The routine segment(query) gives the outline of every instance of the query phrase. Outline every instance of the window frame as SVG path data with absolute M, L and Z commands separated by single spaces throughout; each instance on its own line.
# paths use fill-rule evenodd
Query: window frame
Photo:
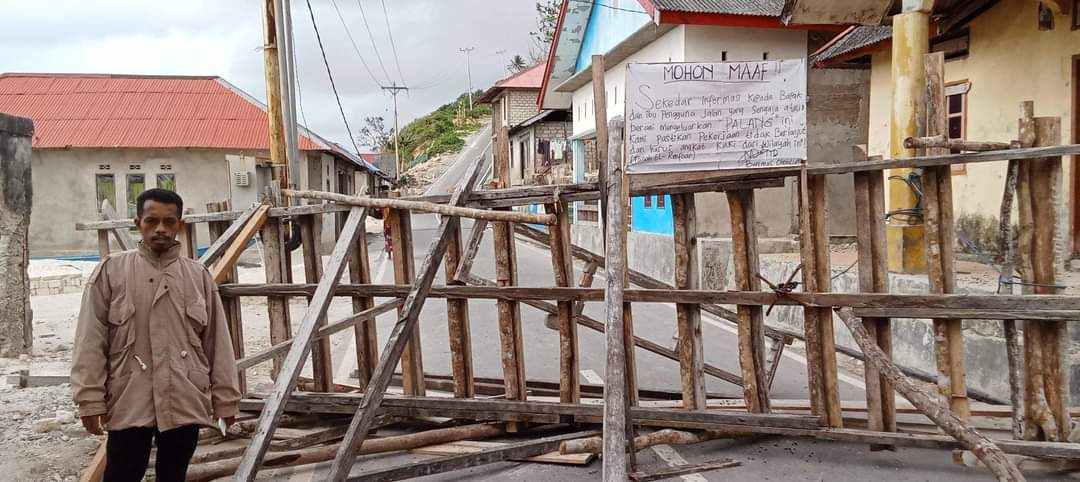
M 116 196 L 117 192 L 116 187 L 116 175 L 112 173 L 107 173 L 99 172 L 95 174 L 94 180 L 95 186 L 96 210 L 99 214 L 101 210 L 102 201 L 109 201 L 110 206 L 116 211 Z M 111 199 L 103 198 L 100 190 L 102 178 L 107 178 L 111 181 L 112 187 L 112 194 Z
M 946 92 L 949 87 L 964 86 L 960 92 L 945 96 L 946 114 L 946 139 L 952 139 L 967 140 L 968 128 L 969 109 L 968 98 L 972 84 L 966 79 L 956 81 L 945 83 Z M 949 120 L 955 118 L 960 118 L 960 137 L 956 138 L 951 137 L 949 131 L 948 126 Z M 950 98 L 957 95 L 961 96 L 960 113 L 955 113 L 949 112 Z M 966 174 L 966 163 L 951 164 L 951 170 L 952 174 L 961 175 Z

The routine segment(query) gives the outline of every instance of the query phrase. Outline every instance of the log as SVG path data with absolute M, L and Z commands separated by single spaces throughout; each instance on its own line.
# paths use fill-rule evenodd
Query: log
M 1009 142 L 1002 142 L 974 141 L 956 139 L 947 139 L 944 134 L 922 137 L 909 137 L 904 140 L 904 147 L 908 149 L 916 149 L 937 148 L 949 150 L 957 150 L 973 152 L 1005 150 L 1013 147 Z
M 384 224 L 390 226 L 391 248 L 390 256 L 393 262 L 394 278 L 395 283 L 399 285 L 406 285 L 416 277 L 412 236 L 411 213 L 407 211 L 395 209 L 386 209 L 384 219 Z M 403 387 L 406 394 L 419 395 L 424 394 L 421 334 L 420 330 L 415 330 L 407 336 L 408 340 L 401 356 L 401 361 L 403 377 Z M 403 311 L 405 306 L 400 306 L 398 310 L 399 318 Z M 411 287 L 405 292 L 406 296 L 412 291 Z M 395 190 L 390 196 L 395 196 L 399 194 Z
M 453 391 L 456 398 L 471 398 L 475 396 L 475 389 L 468 303 L 467 299 L 447 299 L 447 314 L 448 340 L 451 356 L 451 366 L 454 382 Z M 456 276 L 462 261 L 461 227 L 459 222 L 450 227 L 450 237 L 447 249 L 444 271 L 444 275 L 448 285 L 463 285 L 463 282 L 456 281 Z
M 305 281 L 309 283 L 316 283 L 323 277 L 323 269 L 319 234 L 322 230 L 321 220 L 314 215 L 305 215 L 299 217 Z M 315 391 L 332 391 L 333 381 L 333 365 L 330 341 L 328 338 L 313 339 L 311 351 L 312 369 Z M 325 326 L 327 322 L 325 315 L 318 320 L 317 329 Z M 349 260 L 353 255 L 354 246 L 349 246 L 350 251 Z M 360 224 L 365 224 L 361 219 Z
M 357 451 L 357 455 L 364 455 L 407 450 L 424 446 L 464 440 L 489 438 L 504 435 L 505 431 L 500 424 L 474 424 L 443 429 L 439 429 L 404 435 L 370 439 Z M 311 464 L 333 460 L 338 448 L 336 445 L 294 451 L 273 453 L 267 456 L 262 464 L 262 468 L 292 467 Z M 239 467 L 239 459 L 230 459 L 207 464 L 194 465 L 188 470 L 187 479 L 190 482 L 208 481 L 233 475 Z
M 755 413 L 769 413 L 768 390 L 766 379 L 767 369 L 764 363 L 763 322 L 763 313 L 760 305 L 745 305 L 741 304 L 737 307 L 738 313 L 738 350 L 743 386 L 743 394 L 750 412 Z M 754 210 L 754 191 L 733 191 L 726 193 L 731 214 L 732 234 L 732 252 L 737 289 L 741 291 L 760 290 L 760 281 L 756 276 L 759 269 Z
M 291 274 L 285 245 L 283 225 L 281 218 L 270 218 L 264 225 L 261 235 L 263 243 L 263 262 L 266 282 L 272 284 L 280 284 L 291 280 Z M 267 296 L 267 309 L 271 344 L 275 345 L 290 339 L 292 335 L 290 316 L 288 308 L 288 298 L 283 296 Z M 283 361 L 283 356 L 274 357 L 271 378 L 275 380 L 281 368 Z M 315 293 L 313 285 L 311 293 Z M 221 293 L 221 285 L 218 292 Z
M 506 399 L 525 400 L 527 396 L 525 385 L 524 343 L 522 338 L 521 311 L 519 302 L 515 300 L 498 300 L 496 304 L 500 346 L 500 357 L 506 389 Z M 516 244 L 511 224 L 497 221 L 493 226 L 493 241 L 496 281 L 499 287 L 510 287 L 518 285 Z M 513 433 L 518 430 L 517 424 L 511 424 L 507 429 Z
M 486 229 L 488 225 L 488 221 L 484 220 L 475 220 L 473 226 L 468 244 L 455 271 L 454 281 L 462 284 L 466 283 L 465 276 L 470 273 Z
M 701 410 L 705 408 L 705 386 L 703 376 L 703 349 L 700 306 L 693 304 L 677 304 L 676 309 L 676 318 L 678 338 L 677 350 L 680 364 L 680 373 L 684 407 L 691 410 Z M 696 208 L 694 194 L 678 194 L 672 196 L 672 204 L 674 224 L 675 289 L 696 289 L 700 285 L 698 269 L 699 257 L 697 237 Z
M 558 325 L 560 345 L 559 355 L 560 391 L 560 400 L 565 403 L 576 403 L 580 401 L 581 393 L 579 379 L 578 340 L 577 325 L 574 320 L 574 301 L 560 301 L 557 307 Z M 569 205 L 565 203 L 546 204 L 547 213 L 556 215 L 557 224 L 549 229 L 551 253 L 555 285 L 569 287 L 573 281 L 573 264 L 570 252 L 570 226 Z M 564 423 L 571 423 L 573 419 L 567 419 Z
M 873 364 L 881 374 L 890 380 L 897 391 L 949 435 L 953 437 L 983 462 L 1000 481 L 1025 481 L 1024 476 L 999 447 L 990 439 L 971 428 L 945 405 L 938 402 L 903 375 L 900 371 L 876 345 L 857 318 L 848 309 L 840 309 L 838 314 L 849 330 L 853 338 L 866 356 L 866 361 Z
M 674 445 L 683 445 L 699 443 L 704 441 L 728 437 L 723 432 L 717 431 L 690 432 L 672 429 L 664 429 L 635 437 L 633 447 L 639 451 L 659 444 Z M 573 454 L 588 453 L 599 454 L 602 450 L 602 437 L 590 437 L 563 442 L 558 449 L 561 454 Z
M 378 198 L 355 196 L 319 191 L 308 191 L 284 190 L 284 194 L 300 198 L 324 200 L 354 206 L 385 209 L 386 208 L 439 214 L 447 216 L 454 216 L 491 221 L 551 225 L 555 222 L 553 216 L 542 214 L 528 213 L 516 211 L 497 211 L 431 203 L 427 202 L 388 198 Z

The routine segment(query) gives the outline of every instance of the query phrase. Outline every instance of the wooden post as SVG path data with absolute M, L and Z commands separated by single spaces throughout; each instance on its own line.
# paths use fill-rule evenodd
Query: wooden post
M 266 282 L 272 284 L 282 283 L 288 280 L 286 276 L 290 267 L 286 263 L 287 258 L 285 246 L 282 218 L 270 217 L 264 225 L 261 234 L 263 245 L 263 264 L 265 272 Z M 288 298 L 283 296 L 269 296 L 267 300 L 267 305 L 271 345 L 275 345 L 290 339 L 292 334 L 288 304 Z M 272 378 L 276 380 L 283 361 L 283 356 L 273 358 Z
M 1025 376 L 1025 423 L 1024 438 L 1028 440 L 1066 441 L 1071 431 L 1071 422 L 1068 416 L 1069 397 L 1067 383 L 1068 375 L 1063 368 L 1067 337 L 1065 321 L 1027 321 L 1024 326 Z M 1020 166 L 1017 189 L 1020 223 L 1021 243 L 1017 254 L 1024 282 L 1031 283 L 1024 292 L 1038 294 L 1056 294 L 1056 275 L 1055 246 L 1059 235 L 1055 196 L 1061 188 L 1061 157 L 1025 160 Z M 1060 144 L 1060 118 L 1035 117 L 1035 145 L 1040 147 Z
M 607 118 L 606 86 L 605 77 L 606 69 L 604 56 L 599 54 L 591 56 L 591 75 L 592 79 L 594 123 L 596 138 L 595 146 L 597 163 L 599 167 L 598 172 L 599 189 L 603 191 L 608 184 L 608 169 L 607 164 L 610 157 L 609 148 L 610 133 Z M 605 217 L 608 212 L 607 204 L 609 200 L 605 192 L 600 193 L 600 224 L 603 242 L 607 240 L 606 231 L 607 225 Z
M 98 243 L 99 255 L 100 261 L 104 261 L 108 257 L 110 253 L 109 238 L 109 230 L 104 229 L 97 230 Z
M 378 359 L 378 349 L 377 328 L 376 323 L 361 323 L 354 326 L 354 336 L 357 364 L 357 373 L 358 385 L 363 388 L 367 385 Z M 366 233 L 363 226 L 354 247 L 354 253 L 349 259 L 349 274 L 350 282 L 356 284 L 364 284 L 371 283 L 370 263 Z M 375 307 L 374 298 L 369 296 L 353 296 L 352 301 L 353 312 L 358 313 Z M 344 223 L 339 216 L 337 235 L 340 236 Z M 362 220 L 361 227 L 366 224 Z
M 606 235 L 606 281 L 605 298 L 606 320 L 606 372 L 604 390 L 603 441 L 604 445 L 602 474 L 605 481 L 624 481 L 632 470 L 634 449 L 629 444 L 633 439 L 633 426 L 630 418 L 631 394 L 632 388 L 628 382 L 635 375 L 630 369 L 634 344 L 626 342 L 626 333 L 632 331 L 623 300 L 623 293 L 627 274 L 625 210 L 628 202 L 627 188 L 624 184 L 623 147 L 623 119 L 615 119 L 610 122 L 609 134 L 610 138 L 605 195 L 610 200 L 607 204 Z
M 311 350 L 312 336 L 317 330 L 320 320 L 324 318 L 333 298 L 333 293 L 337 286 L 360 230 L 361 220 L 365 217 L 364 208 L 352 208 L 348 219 L 331 255 L 325 275 L 320 279 L 311 302 L 306 310 L 295 340 L 291 345 L 273 389 L 267 398 L 251 443 L 245 452 L 237 473 L 237 480 L 253 481 L 259 466 L 270 444 L 271 438 L 285 407 L 285 402 L 295 389 L 303 362 Z
M 858 273 L 859 291 L 866 293 L 886 293 L 889 289 L 885 240 L 883 175 L 880 171 L 854 173 L 858 263 Z M 881 375 L 873 364 L 864 363 L 868 416 L 868 429 L 876 431 L 896 432 L 895 407 L 895 395 L 889 380 Z M 891 359 L 892 350 L 891 335 L 891 321 L 887 318 L 863 318 L 862 322 L 867 332 L 884 354 Z M 887 446 L 872 446 L 872 450 L 883 449 Z
M 834 428 L 842 428 L 842 414 L 839 402 L 834 330 L 831 310 L 809 307 L 804 309 L 807 341 L 808 378 L 811 389 L 812 410 L 827 425 Z M 808 292 L 831 292 L 831 275 L 827 229 L 826 178 L 822 175 L 807 176 L 805 172 L 799 177 L 800 225 L 800 241 L 804 290 Z
M 763 315 L 761 306 L 753 305 L 738 305 L 738 345 L 744 397 L 748 410 L 753 413 L 766 413 L 770 411 L 767 389 L 767 368 L 764 361 L 763 324 Z M 761 284 L 756 276 L 759 268 L 754 209 L 754 192 L 750 190 L 726 191 L 729 206 L 732 228 L 733 260 L 737 288 L 741 291 L 759 291 Z
M 557 306 L 560 341 L 560 402 L 565 403 L 580 403 L 579 369 L 577 324 L 574 320 L 574 301 L 559 301 Z M 548 228 L 549 242 L 555 285 L 562 287 L 571 287 L 573 280 L 573 263 L 571 252 L 569 206 L 566 202 L 548 203 L 545 208 L 547 213 L 557 215 L 557 224 Z M 566 417 L 565 422 L 571 422 L 572 418 Z
M 384 218 L 384 222 L 389 224 L 391 232 L 391 253 L 394 270 L 395 283 L 403 285 L 408 284 L 415 278 L 415 261 L 413 255 L 411 220 L 410 211 L 394 209 L 387 209 Z M 420 333 L 418 329 L 405 334 L 408 341 L 401 357 L 404 393 L 408 395 L 423 396 L 426 392 L 424 381 Z M 392 192 L 390 197 L 397 197 L 400 193 Z M 398 312 L 400 317 L 404 312 L 404 306 Z
M 524 363 L 524 353 L 522 337 L 520 304 L 516 301 L 508 300 L 497 300 L 497 306 L 500 341 L 500 355 L 502 363 L 507 400 L 526 400 Z M 495 253 L 495 273 L 498 286 L 517 286 L 517 262 L 515 240 L 511 224 L 507 222 L 493 222 L 493 246 Z M 499 148 L 493 158 L 493 173 L 499 187 L 506 188 L 510 186 L 510 174 L 509 149 Z M 498 132 L 498 146 L 508 146 L 508 130 L 505 126 Z M 512 432 L 517 431 L 519 427 L 515 424 L 510 424 L 507 429 Z
M 447 314 L 451 360 L 455 397 L 462 398 L 471 398 L 475 396 L 475 388 L 471 342 L 468 300 L 463 298 L 447 298 Z M 462 233 L 460 218 L 450 218 L 449 237 L 444 270 L 447 285 L 464 285 L 464 282 L 457 281 L 458 269 L 462 262 Z
M 927 265 L 931 292 L 939 294 L 955 293 L 954 248 L 955 240 L 952 204 L 951 169 L 948 165 L 923 169 L 924 223 L 927 253 Z M 937 360 L 939 376 L 938 382 L 940 394 L 948 400 L 952 411 L 963 420 L 967 419 L 969 413 L 965 379 L 962 319 L 934 319 L 934 324 Z M 925 100 L 925 136 L 935 136 L 947 133 L 947 114 L 944 91 L 944 53 L 925 54 L 926 89 Z M 943 148 L 929 148 L 926 153 L 931 155 L 948 153 Z
M 366 389 L 360 404 L 351 422 L 332 465 L 329 479 L 338 482 L 345 480 L 351 469 L 357 453 L 367 436 L 395 369 L 405 349 L 410 332 L 416 331 L 419 316 L 448 245 L 450 236 L 450 218 L 443 218 L 421 267 L 420 276 L 414 280 L 404 303 L 404 309 L 390 334 L 373 376 Z M 461 205 L 466 203 L 479 175 L 480 157 L 470 167 L 467 173 L 450 198 L 449 205 Z
M 695 304 L 676 304 L 678 338 L 678 349 L 684 409 L 693 410 L 704 410 L 706 406 L 706 393 L 703 375 L 703 354 L 700 306 Z M 674 220 L 675 289 L 684 290 L 694 290 L 700 287 L 698 267 L 699 258 L 697 238 L 696 211 L 694 193 L 671 195 Z
M 221 299 L 228 324 L 234 355 L 237 360 L 244 358 L 245 348 L 243 333 L 242 313 L 239 298 L 227 297 Z M 231 225 L 227 221 L 208 223 L 209 239 L 212 244 L 227 231 Z M 222 212 L 231 210 L 230 201 L 206 203 L 207 212 Z M 235 266 L 228 272 L 224 281 L 226 283 L 234 283 L 238 281 L 237 270 Z M 238 380 L 241 393 L 246 393 L 246 373 L 242 369 L 238 374 Z
M 196 226 L 193 224 L 184 223 L 179 232 L 179 241 L 181 244 L 181 252 L 183 256 L 190 258 L 196 259 L 198 258 L 197 249 L 197 235 Z M 192 211 L 187 210 L 189 214 Z
M 318 223 L 314 215 L 304 215 L 299 217 L 303 254 L 305 277 L 307 283 L 318 283 L 323 276 L 323 269 L 318 240 L 317 230 L 321 230 L 321 223 Z M 314 343 L 311 350 L 312 358 L 312 371 L 316 391 L 333 392 L 333 382 L 331 348 L 330 339 L 320 339 Z M 317 321 L 319 326 L 325 326 L 327 320 L 323 317 Z

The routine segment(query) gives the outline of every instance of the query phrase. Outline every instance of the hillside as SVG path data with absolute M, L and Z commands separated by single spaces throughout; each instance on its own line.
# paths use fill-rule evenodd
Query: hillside
M 432 112 L 409 123 L 402 129 L 400 139 L 402 156 L 407 159 L 406 164 L 409 169 L 434 157 L 459 151 L 465 144 L 465 138 L 482 127 L 490 119 L 491 111 L 489 105 L 474 105 L 472 110 L 468 112 L 464 108 L 468 102 L 468 94 L 463 94 L 456 99 L 440 107 Z M 474 98 L 478 97 L 483 91 L 478 91 L 473 94 Z

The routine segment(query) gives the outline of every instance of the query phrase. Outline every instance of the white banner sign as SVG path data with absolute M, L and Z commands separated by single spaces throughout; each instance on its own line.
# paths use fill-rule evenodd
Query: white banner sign
M 806 64 L 804 59 L 749 62 L 628 64 L 627 76 L 626 121 L 627 171 L 636 173 L 771 167 L 797 165 L 806 159 Z

